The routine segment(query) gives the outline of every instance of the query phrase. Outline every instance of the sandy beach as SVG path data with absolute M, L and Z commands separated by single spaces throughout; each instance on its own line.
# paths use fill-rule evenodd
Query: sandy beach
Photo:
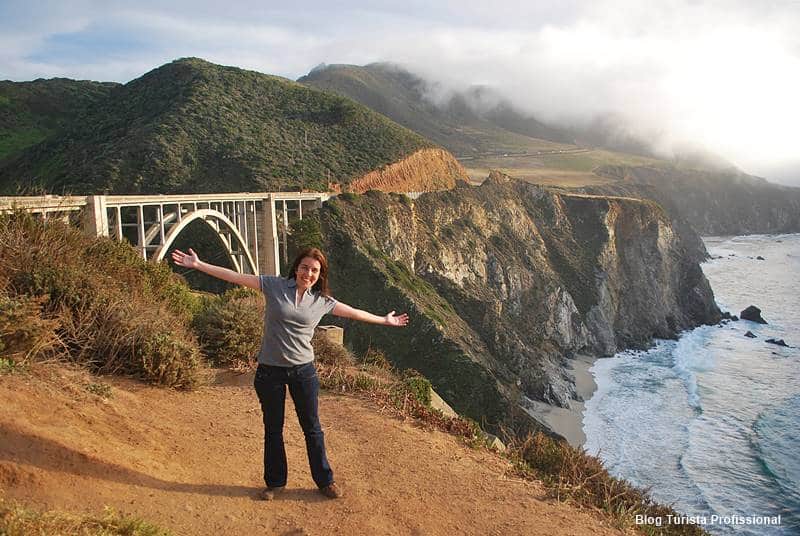
M 528 411 L 538 420 L 563 437 L 573 446 L 578 447 L 582 446 L 586 439 L 583 429 L 583 414 L 585 406 L 585 401 L 589 400 L 597 387 L 589 370 L 597 358 L 592 356 L 584 355 L 579 355 L 570 361 L 572 368 L 571 372 L 575 382 L 576 392 L 579 400 L 571 400 L 569 409 L 563 408 L 537 401 L 531 401 L 531 407 Z

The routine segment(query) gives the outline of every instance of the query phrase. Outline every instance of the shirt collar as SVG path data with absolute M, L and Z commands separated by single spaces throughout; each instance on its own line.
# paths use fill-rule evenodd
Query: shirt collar
M 290 288 L 296 288 L 297 286 L 296 279 L 293 278 L 288 280 L 288 285 L 286 285 Z M 312 293 L 312 289 L 310 288 L 306 290 L 305 294 L 311 295 Z

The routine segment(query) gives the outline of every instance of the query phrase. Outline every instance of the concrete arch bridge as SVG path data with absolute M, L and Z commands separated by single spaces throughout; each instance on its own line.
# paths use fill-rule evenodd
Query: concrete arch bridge
M 281 261 L 287 262 L 287 229 L 291 222 L 320 207 L 333 194 L 325 193 L 276 192 L 272 193 L 235 193 L 213 194 L 56 196 L 20 197 L 0 197 L 0 211 L 8 211 L 17 208 L 38 214 L 45 218 L 69 218 L 71 214 L 82 213 L 82 224 L 86 232 L 95 236 L 110 236 L 120 240 L 127 239 L 138 248 L 143 258 L 159 261 L 165 257 L 181 232 L 194 222 L 203 222 L 214 231 L 232 265 L 241 273 L 278 275 Z

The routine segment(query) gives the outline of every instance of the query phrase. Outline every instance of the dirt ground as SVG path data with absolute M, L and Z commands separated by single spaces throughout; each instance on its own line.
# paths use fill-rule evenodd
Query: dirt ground
M 286 492 L 270 503 L 254 498 L 262 486 L 262 434 L 261 413 L 252 386 L 252 374 L 219 373 L 213 385 L 188 393 L 147 386 L 130 380 L 94 376 L 55 365 L 39 365 L 31 374 L 0 374 L 0 486 L 6 497 L 35 508 L 100 513 L 105 505 L 184 535 L 291 534 L 474 534 L 575 535 L 618 534 L 600 514 L 545 499 L 542 486 L 514 478 L 509 463 L 490 451 L 471 449 L 455 438 L 382 413 L 369 401 L 324 393 L 320 400 L 320 411 L 331 464 L 345 497 L 330 501 L 316 491 L 308 469 L 303 438 L 291 407 L 287 407 L 286 441 L 290 475 Z M 86 387 L 99 383 L 112 386 L 108 399 L 92 393 Z

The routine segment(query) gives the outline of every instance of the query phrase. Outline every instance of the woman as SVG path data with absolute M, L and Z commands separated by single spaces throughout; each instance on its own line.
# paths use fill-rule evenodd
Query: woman
M 334 300 L 328 288 L 328 264 L 324 255 L 318 248 L 310 248 L 301 252 L 294 261 L 287 277 L 243 274 L 201 261 L 190 247 L 188 254 L 178 250 L 172 252 L 172 260 L 180 266 L 198 270 L 223 280 L 262 291 L 266 300 L 264 328 L 254 385 L 262 408 L 265 431 L 264 464 L 264 478 L 266 486 L 260 497 L 268 501 L 285 488 L 287 479 L 287 464 L 282 433 L 283 429 L 286 386 L 291 394 L 299 421 L 304 433 L 312 476 L 321 493 L 330 498 L 339 498 L 343 492 L 334 482 L 333 474 L 325 454 L 324 439 L 318 416 L 318 402 L 319 382 L 313 362 L 314 355 L 310 340 L 322 316 L 329 313 L 342 317 L 381 325 L 401 327 L 408 324 L 408 314 L 395 315 L 395 310 L 381 317 Z

